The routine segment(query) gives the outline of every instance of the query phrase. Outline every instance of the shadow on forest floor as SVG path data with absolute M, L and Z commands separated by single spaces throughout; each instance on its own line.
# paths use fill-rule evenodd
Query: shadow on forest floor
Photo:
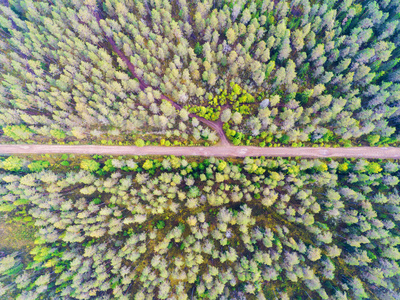
M 20 250 L 28 252 L 34 247 L 35 233 L 35 228 L 18 222 L 14 222 L 10 224 L 2 220 L 0 223 L 0 257 L 11 252 Z

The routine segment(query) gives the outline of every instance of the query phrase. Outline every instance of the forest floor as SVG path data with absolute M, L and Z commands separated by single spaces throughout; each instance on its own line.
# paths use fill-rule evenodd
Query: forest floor
M 34 244 L 34 235 L 35 231 L 33 226 L 27 226 L 23 223 L 14 222 L 11 224 L 6 224 L 3 220 L 0 224 L 0 249 L 19 249 L 25 247 L 32 247 Z
M 317 158 L 338 157 L 355 158 L 388 159 L 400 159 L 400 148 L 390 147 L 362 147 L 340 148 L 329 148 L 303 147 L 299 148 L 279 147 L 272 147 L 268 148 L 248 146 L 222 146 L 199 147 L 174 147 L 152 146 L 141 147 L 131 146 L 108 146 L 86 145 L 0 145 L 0 155 L 15 154 L 53 154 L 58 153 L 104 155 L 161 155 L 188 156 L 219 157 L 255 157 L 259 156 L 272 157 L 294 157 Z

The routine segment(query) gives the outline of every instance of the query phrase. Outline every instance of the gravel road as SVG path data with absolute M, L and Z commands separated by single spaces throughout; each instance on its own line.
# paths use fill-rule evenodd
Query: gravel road
M 232 157 L 260 156 L 271 157 L 293 157 L 298 156 L 308 158 L 340 157 L 355 158 L 363 158 L 400 159 L 400 148 L 388 147 L 364 147 L 342 148 L 318 148 L 308 147 L 294 148 L 278 147 L 264 148 L 260 147 L 230 146 L 192 147 L 172 147 L 150 146 L 143 147 L 129 146 L 108 146 L 86 145 L 0 145 L 0 154 L 27 154 L 64 153 L 110 155 L 173 155 L 177 156 Z

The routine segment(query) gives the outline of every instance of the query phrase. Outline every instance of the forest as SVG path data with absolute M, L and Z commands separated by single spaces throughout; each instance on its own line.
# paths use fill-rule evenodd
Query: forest
M 31 227 L 35 233 L 35 240 L 30 247 L 11 251 L 0 258 L 0 294 L 2 299 L 286 299 L 400 299 L 400 255 L 399 248 L 400 196 L 398 192 L 400 161 L 379 161 L 359 159 L 282 159 L 260 158 L 231 159 L 184 157 L 159 157 L 47 155 L 2 157 L 0 161 L 0 210 L 4 221 Z
M 400 154 L 400 99 L 400 0 L 0 0 L 0 300 L 11 300 L 159 300 L 211 299 L 248 300 L 400 300 Z M 265 157 L 254 149 L 269 152 L 268 156 L 281 156 L 284 150 L 311 152 L 315 156 Z M 52 154 L 49 144 L 54 151 L 68 152 L 65 145 L 85 145 L 79 154 Z M 123 156 L 104 154 L 99 149 L 127 149 Z M 34 144 L 45 148 L 47 154 L 32 150 Z M 132 145 L 137 147 L 101 147 L 97 145 Z M 213 149 L 219 149 L 222 157 L 211 157 Z
M 396 0 L 361 1 L 311 0 L 274 1 L 270 0 L 173 0 L 9 0 L 0 6 L 0 142 L 5 143 L 77 143 L 125 145 L 213 145 L 219 141 L 226 144 L 265 146 L 322 146 L 399 145 L 400 51 L 400 2 Z

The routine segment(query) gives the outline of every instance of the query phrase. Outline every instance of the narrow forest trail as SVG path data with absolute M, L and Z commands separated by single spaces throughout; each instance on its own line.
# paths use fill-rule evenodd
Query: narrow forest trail
M 146 88 L 150 86 L 144 82 L 138 75 L 135 70 L 135 67 L 125 55 L 117 46 L 114 40 L 110 37 L 109 37 L 103 32 L 105 37 L 111 46 L 113 50 L 124 62 L 127 66 L 129 70 L 132 74 L 138 80 L 140 84 L 140 88 L 143 92 Z M 190 112 L 189 117 L 196 118 L 201 122 L 205 124 L 214 129 L 217 133 L 220 139 L 221 144 L 225 146 L 230 145 L 229 140 L 228 140 L 222 127 L 222 122 L 215 122 L 196 115 Z M 183 107 L 165 95 L 161 94 L 161 99 L 170 102 L 177 110 L 181 110 Z M 94 14 L 98 23 L 100 28 L 101 28 L 100 22 L 101 18 L 98 12 L 95 12 Z
M 222 146 L 200 147 L 172 147 L 150 146 L 143 147 L 129 146 L 108 146 L 86 145 L 0 145 L 0 155 L 17 154 L 53 154 L 58 153 L 112 155 L 141 155 L 139 156 L 152 155 L 197 156 L 208 157 L 257 157 L 261 156 L 270 157 L 290 157 L 319 158 L 337 157 L 354 158 L 387 159 L 400 159 L 400 148 L 388 147 L 364 147 L 342 148 L 324 148 L 306 147 L 300 148 L 278 147 L 265 148 L 261 147 L 243 146 Z

